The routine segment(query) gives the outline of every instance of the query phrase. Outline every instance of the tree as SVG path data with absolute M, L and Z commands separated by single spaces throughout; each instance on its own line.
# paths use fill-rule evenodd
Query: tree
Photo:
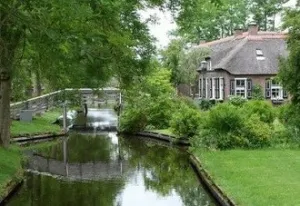
M 199 1 L 188 1 L 183 4 L 182 8 L 179 12 L 178 16 L 176 17 L 176 21 L 179 27 L 179 34 L 193 42 L 197 43 L 201 40 L 207 41 L 212 40 L 230 35 L 232 35 L 235 28 L 245 28 L 247 18 L 249 14 L 248 7 L 248 1 L 244 0 L 222 0 L 220 4 L 211 4 L 210 2 L 203 0 Z
M 282 11 L 283 9 L 282 5 L 290 0 L 252 0 L 250 4 L 250 9 L 253 16 L 254 21 L 259 25 L 261 29 L 265 31 L 270 30 L 274 31 L 275 29 L 275 15 Z
M 285 89 L 290 93 L 292 97 L 292 101 L 295 105 L 299 105 L 300 101 L 300 95 L 299 91 L 300 85 L 300 32 L 299 34 L 300 26 L 300 11 L 297 9 L 293 10 L 288 10 L 284 19 L 284 27 L 289 29 L 289 34 L 287 42 L 288 47 L 289 51 L 289 55 L 286 59 L 282 58 L 280 62 L 280 66 L 279 77 Z
M 167 48 L 166 49 L 161 51 L 161 56 L 162 56 L 161 60 L 162 60 L 163 67 L 168 68 L 171 70 L 171 81 L 174 86 L 177 87 L 179 84 L 184 83 L 183 73 L 181 69 L 179 64 L 181 57 L 183 54 L 185 43 L 182 39 L 175 39 L 171 40 Z
M 200 65 L 201 61 L 202 61 L 207 57 L 210 55 L 210 50 L 209 48 L 199 47 L 194 47 L 184 53 L 181 57 L 179 63 L 179 67 L 183 74 L 184 82 L 188 84 L 190 89 L 188 90 L 191 91 L 193 87 L 193 86 L 196 81 L 197 71 L 197 69 Z M 193 91 L 193 94 L 195 94 L 195 91 Z
M 151 57 L 154 51 L 146 24 L 140 21 L 137 9 L 143 6 L 139 1 L 130 1 L 120 0 L 112 2 L 95 0 L 84 1 L 76 0 L 65 1 L 55 0 L 50 2 L 45 0 L 20 1 L 3 0 L 0 4 L 0 25 L 1 29 L 0 38 L 0 78 L 1 82 L 0 91 L 0 145 L 9 146 L 10 104 L 12 83 L 16 76 L 27 71 L 29 75 L 34 74 L 39 80 L 43 79 L 51 89 L 59 89 L 67 86 L 78 87 L 82 86 L 91 87 L 98 87 L 104 85 L 112 76 L 116 76 L 122 86 L 129 85 L 134 76 L 140 76 L 147 72 Z

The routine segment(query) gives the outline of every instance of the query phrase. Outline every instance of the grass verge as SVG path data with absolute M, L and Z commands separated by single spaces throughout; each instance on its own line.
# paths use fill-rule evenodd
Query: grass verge
M 208 172 L 216 184 L 238 205 L 271 205 L 275 206 L 290 205 L 300 205 L 300 199 L 298 198 L 300 195 L 300 150 L 280 150 L 270 149 L 268 150 L 240 150 L 218 151 L 193 151 L 194 154 L 200 159 L 203 166 Z
M 12 120 L 11 131 L 11 135 L 14 136 L 26 135 L 44 133 L 57 133 L 61 131 L 60 125 L 52 124 L 56 119 L 58 117 L 62 114 L 60 110 L 56 109 L 55 110 L 49 111 L 39 116 L 34 117 L 33 121 L 31 122 L 24 122 Z
M 8 187 L 12 180 L 16 180 L 16 181 L 21 178 L 22 165 L 21 164 L 22 156 L 21 152 L 17 149 L 13 148 L 5 149 L 1 147 L 0 148 L 0 199 L 7 195 L 8 189 Z

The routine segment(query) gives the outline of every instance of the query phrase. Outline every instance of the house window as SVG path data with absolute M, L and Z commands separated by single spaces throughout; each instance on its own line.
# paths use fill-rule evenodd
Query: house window
M 214 87 L 215 99 L 220 99 L 220 79 L 219 78 L 215 78 L 214 81 Z
M 244 98 L 251 98 L 252 94 L 252 81 L 251 79 L 243 78 L 235 78 L 235 79 L 230 81 L 230 95 L 234 95 L 243 97 Z
M 256 56 L 257 60 L 265 60 L 265 58 L 261 49 L 256 49 Z
M 283 90 L 282 86 L 280 84 L 277 80 L 273 79 L 266 79 L 265 94 L 266 98 L 270 98 L 272 100 L 282 100 L 283 98 L 287 98 L 288 96 L 287 92 Z
M 248 79 L 244 78 L 236 78 L 235 81 L 235 94 L 236 96 L 240 96 L 246 98 L 246 80 Z
M 210 96 L 209 96 L 212 100 L 213 96 L 213 80 L 211 77 L 209 80 Z

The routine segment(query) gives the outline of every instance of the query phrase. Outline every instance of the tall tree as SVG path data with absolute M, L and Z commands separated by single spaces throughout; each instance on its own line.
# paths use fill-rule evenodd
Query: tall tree
M 283 4 L 289 1 L 290 0 L 251 0 L 250 3 L 250 9 L 253 16 L 254 21 L 259 25 L 261 29 L 265 31 L 269 30 L 274 31 L 275 29 L 275 15 L 279 13 L 279 12 L 283 10 Z
M 210 2 L 203 0 L 198 1 L 186 1 L 183 5 L 176 18 L 176 21 L 179 27 L 179 34 L 184 37 L 188 38 L 190 41 L 198 43 L 201 40 L 206 40 L 206 41 L 224 37 L 232 34 L 235 28 L 244 28 L 246 24 L 246 20 L 249 14 L 248 9 L 248 1 L 244 0 L 222 0 L 220 4 L 211 4 Z
M 300 106 L 300 95 L 299 91 L 300 85 L 300 32 L 300 12 L 298 8 L 294 10 L 288 10 L 284 19 L 284 27 L 289 29 L 289 34 L 287 44 L 288 42 L 289 56 L 285 59 L 281 59 L 280 69 L 279 76 L 281 80 L 283 85 L 288 91 L 292 96 L 292 100 L 294 104 Z

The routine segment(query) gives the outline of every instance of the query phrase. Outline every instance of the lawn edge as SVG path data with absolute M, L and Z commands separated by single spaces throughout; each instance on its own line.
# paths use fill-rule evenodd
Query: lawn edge
M 49 139 L 58 137 L 65 136 L 68 134 L 64 132 L 54 133 L 47 133 L 46 131 L 46 133 L 35 135 L 30 135 L 18 137 L 13 137 L 11 138 L 11 142 L 15 142 L 13 143 L 20 142 L 27 142 L 39 140 Z
M 236 203 L 231 199 L 221 190 L 219 186 L 215 184 L 213 180 L 210 176 L 208 172 L 203 168 L 200 160 L 193 154 L 189 152 L 190 156 L 190 161 L 194 168 L 196 172 L 200 179 L 207 188 L 212 195 L 219 204 L 223 206 L 236 206 Z
M 163 141 L 172 143 L 176 145 L 189 146 L 190 146 L 190 144 L 188 140 L 183 138 L 176 138 L 175 136 L 163 134 L 156 132 L 142 131 L 144 132 L 139 132 L 133 135 L 137 136 L 148 137 L 156 139 Z
M 7 201 L 11 197 L 15 194 L 22 185 L 24 181 L 24 176 L 23 169 L 21 168 L 11 177 L 10 181 L 7 184 L 4 189 L 4 193 L 1 195 L 3 196 L 0 200 L 0 206 L 4 206 Z M 18 176 L 18 178 L 14 178 L 17 176 Z
M 192 153 L 188 151 L 189 155 L 189 160 L 201 182 L 202 182 L 212 196 L 217 202 L 219 205 L 226 206 L 236 206 L 236 205 L 233 200 L 228 197 L 214 182 L 207 171 L 203 168 L 199 159 Z M 173 143 L 177 145 L 187 146 L 191 146 L 188 140 L 184 139 L 179 139 L 174 136 L 168 135 L 163 134 L 155 132 L 143 131 L 144 132 L 139 132 L 134 135 L 139 136 L 141 136 L 160 140 L 165 142 L 169 142 Z

